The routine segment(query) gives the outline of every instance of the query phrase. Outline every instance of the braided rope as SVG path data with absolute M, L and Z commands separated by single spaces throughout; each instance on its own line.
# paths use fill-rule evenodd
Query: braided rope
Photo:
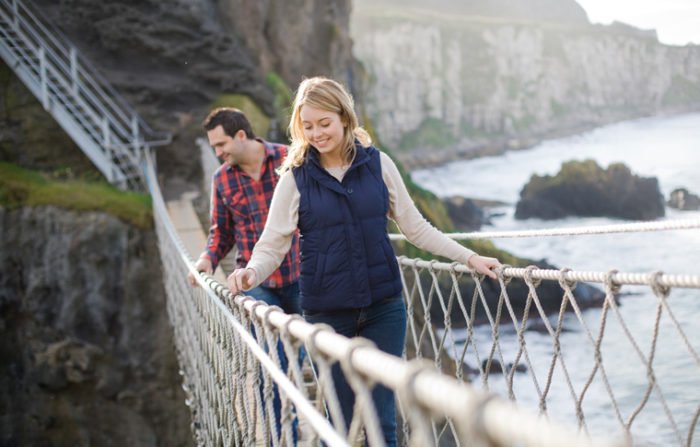
M 566 236 L 594 235 L 622 233 L 631 233 L 695 229 L 700 229 L 700 219 L 679 219 L 654 222 L 638 222 L 619 224 L 579 227 L 510 231 L 496 231 L 488 232 L 484 231 L 474 232 L 466 232 L 444 233 L 449 237 L 456 240 L 479 239 L 514 238 L 537 237 Z M 390 234 L 390 240 L 407 240 L 404 234 Z
M 567 271 L 562 278 L 567 281 L 596 283 L 603 284 L 610 280 L 617 285 L 642 285 L 651 286 L 652 282 L 647 273 L 624 273 L 616 272 L 608 279 L 608 272 L 589 272 Z M 700 288 L 700 275 L 674 275 L 662 274 L 654 281 L 660 286 L 669 287 Z M 473 272 L 465 265 L 454 266 L 450 263 L 412 259 L 404 257 L 398 257 L 398 262 L 402 265 L 410 266 L 416 268 L 431 269 L 448 271 L 453 268 L 459 272 Z M 561 274 L 560 270 L 546 269 L 536 269 L 531 274 L 533 279 L 559 281 Z M 528 274 L 527 268 L 519 268 L 507 267 L 502 270 L 505 277 L 525 279 Z

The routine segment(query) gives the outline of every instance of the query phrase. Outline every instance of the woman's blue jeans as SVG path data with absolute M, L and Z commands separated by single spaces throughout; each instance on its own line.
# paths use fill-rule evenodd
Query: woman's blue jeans
M 311 312 L 304 311 L 304 317 L 308 323 L 325 323 L 334 328 L 337 333 L 349 337 L 363 337 L 372 341 L 382 351 L 398 357 L 402 356 L 405 342 L 407 318 L 403 297 L 400 295 L 379 301 L 365 308 L 335 311 Z M 386 445 L 392 447 L 397 445 L 396 405 L 393 391 L 381 385 L 376 385 L 372 392 L 373 399 L 384 436 Z M 343 374 L 340 366 L 337 362 L 332 369 L 334 383 L 346 424 L 349 428 L 352 417 L 355 395 Z

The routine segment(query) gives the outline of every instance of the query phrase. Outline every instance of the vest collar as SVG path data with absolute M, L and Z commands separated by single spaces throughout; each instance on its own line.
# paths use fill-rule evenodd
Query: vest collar
M 342 194 L 346 194 L 345 187 L 323 168 L 320 161 L 320 155 L 316 147 L 310 146 L 309 149 L 306 163 L 309 174 L 317 181 L 328 188 Z M 368 151 L 371 149 L 363 147 L 357 139 L 355 141 L 355 158 L 345 174 L 345 179 L 353 171 L 357 169 L 361 166 L 369 162 L 370 158 Z

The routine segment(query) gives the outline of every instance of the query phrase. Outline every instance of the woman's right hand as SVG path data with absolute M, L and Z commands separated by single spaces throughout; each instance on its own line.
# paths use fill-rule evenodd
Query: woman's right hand
M 252 288 L 252 285 L 256 283 L 256 274 L 254 270 L 247 268 L 237 268 L 227 277 L 227 284 L 231 292 L 235 295 Z

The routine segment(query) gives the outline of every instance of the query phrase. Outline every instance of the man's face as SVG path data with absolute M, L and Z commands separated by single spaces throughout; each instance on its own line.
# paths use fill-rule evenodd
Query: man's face
M 239 138 L 229 136 L 225 132 L 222 126 L 220 125 L 207 132 L 207 136 L 210 144 L 214 150 L 217 157 L 229 165 L 233 165 L 237 162 L 242 150 L 242 143 Z

